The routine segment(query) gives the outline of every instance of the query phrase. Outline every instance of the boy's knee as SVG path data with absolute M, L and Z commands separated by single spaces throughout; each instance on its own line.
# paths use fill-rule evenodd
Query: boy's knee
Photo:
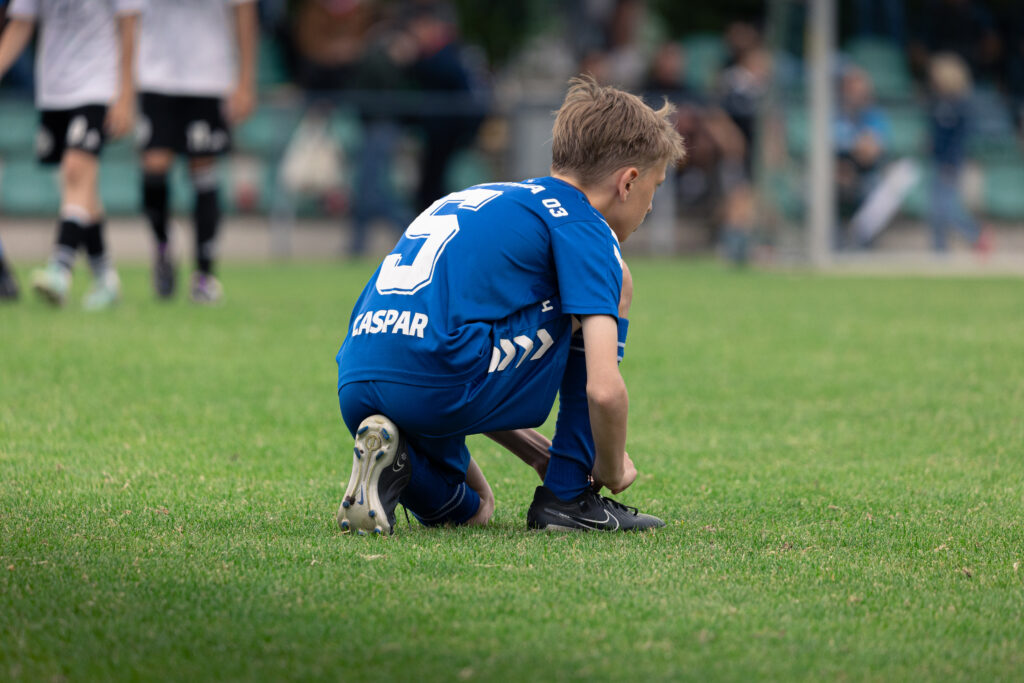
M 142 156 L 142 166 L 145 173 L 152 175 L 163 175 L 168 173 L 174 161 L 174 154 L 171 150 L 155 149 L 144 152 Z
M 98 161 L 95 156 L 74 150 L 69 150 L 65 155 L 61 165 L 61 173 L 65 187 L 70 188 L 79 188 L 94 182 L 98 172 Z

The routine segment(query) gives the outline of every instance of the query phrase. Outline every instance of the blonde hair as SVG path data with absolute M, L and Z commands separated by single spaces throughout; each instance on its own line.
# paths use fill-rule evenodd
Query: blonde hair
M 929 77 L 933 88 L 939 95 L 949 97 L 957 97 L 966 95 L 971 89 L 971 76 L 967 65 L 959 55 L 949 52 L 943 52 L 933 57 L 929 65 Z
M 636 96 L 613 87 L 599 85 L 590 75 L 571 78 L 565 100 L 556 114 L 553 130 L 552 152 L 553 156 L 552 171 L 573 176 L 585 185 L 595 184 L 616 170 L 628 166 L 635 166 L 642 172 L 663 161 L 674 163 L 685 159 L 685 146 L 682 136 L 675 130 L 672 119 L 676 108 L 666 100 L 660 109 L 654 110 Z

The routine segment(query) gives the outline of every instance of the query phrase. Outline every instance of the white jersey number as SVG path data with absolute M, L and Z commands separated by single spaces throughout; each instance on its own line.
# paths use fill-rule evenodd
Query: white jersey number
M 408 240 L 425 240 L 410 263 L 403 264 L 403 253 L 391 253 L 382 262 L 375 289 L 382 294 L 413 294 L 429 284 L 432 280 L 437 263 L 445 247 L 459 231 L 457 215 L 435 215 L 438 210 L 451 203 L 457 203 L 459 209 L 476 211 L 489 201 L 502 194 L 500 190 L 481 188 L 473 188 L 453 193 L 435 202 L 409 225 L 404 234 Z

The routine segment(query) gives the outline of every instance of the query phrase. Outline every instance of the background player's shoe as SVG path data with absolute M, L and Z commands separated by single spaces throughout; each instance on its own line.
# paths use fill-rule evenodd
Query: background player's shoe
M 356 433 L 352 472 L 344 498 L 337 515 L 338 526 L 345 532 L 354 531 L 360 535 L 368 533 L 392 533 L 395 520 L 394 512 L 401 494 L 408 484 L 411 477 L 411 464 L 406 449 L 405 442 L 395 424 L 382 415 L 373 415 L 362 421 Z
M 19 289 L 16 281 L 12 273 L 9 269 L 4 268 L 0 264 L 0 301 L 13 301 L 18 299 L 19 295 Z
M 59 265 L 52 263 L 45 268 L 34 270 L 31 277 L 33 289 L 50 303 L 59 306 L 65 303 L 71 284 L 71 273 Z
M 90 311 L 95 311 L 107 309 L 116 305 L 120 298 L 121 289 L 119 276 L 113 268 L 108 267 L 102 277 L 96 279 L 93 286 L 83 299 L 83 309 Z
M 197 272 L 192 275 L 190 296 L 193 302 L 199 304 L 212 304 L 217 303 L 223 298 L 223 288 L 217 279 L 211 274 Z
M 610 531 L 651 529 L 666 526 L 662 520 L 649 514 L 640 513 L 636 508 L 624 505 L 609 498 L 601 496 L 589 488 L 574 500 L 562 501 L 543 485 L 536 488 L 533 502 L 528 510 L 527 519 L 527 528 L 565 531 L 588 530 Z
M 167 299 L 173 296 L 176 286 L 176 266 L 165 248 L 158 248 L 157 252 L 154 258 L 153 275 L 153 286 L 158 298 Z

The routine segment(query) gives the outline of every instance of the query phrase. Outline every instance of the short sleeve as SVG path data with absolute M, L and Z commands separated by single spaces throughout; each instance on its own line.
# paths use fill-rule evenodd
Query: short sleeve
M 38 0 L 12 0 L 9 6 L 7 13 L 8 17 L 15 18 L 35 19 L 38 15 Z
M 605 314 L 617 317 L 622 284 L 622 270 L 617 241 L 608 226 L 596 221 L 582 221 L 559 225 L 551 229 L 552 247 L 562 309 L 565 313 L 580 314 Z

